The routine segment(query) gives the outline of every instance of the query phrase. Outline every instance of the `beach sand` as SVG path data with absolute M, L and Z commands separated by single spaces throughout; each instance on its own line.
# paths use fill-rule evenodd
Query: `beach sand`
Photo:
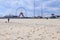
M 45 19 L 11 19 L 9 23 L 7 23 L 7 19 L 0 19 L 0 40 L 60 40 L 60 19 L 47 19 L 49 20 Z

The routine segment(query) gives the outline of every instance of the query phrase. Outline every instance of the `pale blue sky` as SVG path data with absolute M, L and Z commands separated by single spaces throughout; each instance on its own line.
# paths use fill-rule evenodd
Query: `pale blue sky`
M 34 0 L 0 0 L 0 16 L 2 16 L 10 14 L 15 15 L 19 15 L 19 14 L 21 11 L 22 10 L 25 16 L 34 16 L 33 13 L 34 15 Z M 60 15 L 60 0 L 35 0 L 35 16 L 38 16 L 41 15 L 41 5 L 42 7 L 42 11 L 43 9 L 44 16 L 48 16 L 53 13 L 57 15 Z M 18 8 L 20 9 L 17 9 Z

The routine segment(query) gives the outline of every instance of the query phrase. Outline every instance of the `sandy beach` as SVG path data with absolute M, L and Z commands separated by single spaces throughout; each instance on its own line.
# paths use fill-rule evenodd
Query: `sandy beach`
M 0 19 L 0 40 L 60 40 L 60 19 L 47 19 L 49 20 L 45 19 L 11 19 L 9 23 L 7 23 L 7 19 Z

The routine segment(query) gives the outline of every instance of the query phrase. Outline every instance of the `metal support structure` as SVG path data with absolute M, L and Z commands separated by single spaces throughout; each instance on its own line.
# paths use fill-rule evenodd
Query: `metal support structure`
M 22 14 L 22 17 L 25 17 L 23 13 L 22 12 L 19 14 L 19 18 Z

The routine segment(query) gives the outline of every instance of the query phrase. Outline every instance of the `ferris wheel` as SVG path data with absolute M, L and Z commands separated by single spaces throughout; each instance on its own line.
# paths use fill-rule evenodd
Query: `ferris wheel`
M 20 17 L 27 17 L 27 10 L 23 7 L 18 7 L 16 10 L 16 15 Z

